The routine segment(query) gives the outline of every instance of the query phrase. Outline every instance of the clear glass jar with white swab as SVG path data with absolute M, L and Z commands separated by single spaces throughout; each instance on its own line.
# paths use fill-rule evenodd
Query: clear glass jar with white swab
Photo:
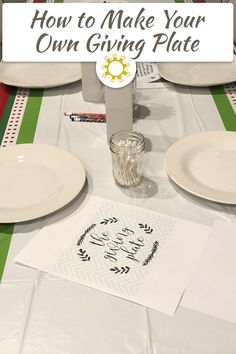
M 133 187 L 138 185 L 142 182 L 143 176 L 143 161 L 145 145 L 145 141 L 144 137 L 141 133 L 137 132 L 125 131 L 121 131 L 112 135 L 110 139 L 110 148 L 112 155 L 112 160 L 113 176 L 116 183 L 120 186 L 128 188 Z

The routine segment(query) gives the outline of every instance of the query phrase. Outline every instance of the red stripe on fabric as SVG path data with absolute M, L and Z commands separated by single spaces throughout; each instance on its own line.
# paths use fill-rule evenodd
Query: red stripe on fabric
M 35 0 L 32 2 L 37 3 L 42 3 L 44 1 L 42 0 Z
M 0 119 L 1 119 L 7 102 L 10 90 L 10 87 L 6 85 L 5 85 L 2 83 L 0 83 Z

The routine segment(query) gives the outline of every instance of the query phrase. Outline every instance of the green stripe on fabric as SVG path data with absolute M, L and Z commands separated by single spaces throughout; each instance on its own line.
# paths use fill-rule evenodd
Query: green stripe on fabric
M 63 0 L 54 0 L 54 3 L 63 3 L 65 1 Z
M 0 224 L 0 281 L 1 281 L 5 265 L 9 249 L 12 236 L 14 228 L 14 224 Z
M 33 142 L 36 129 L 40 109 L 43 95 L 43 89 L 31 89 L 29 95 L 24 114 L 17 140 L 17 144 L 29 143 Z
M 0 224 L 0 281 L 1 281 L 4 270 L 7 257 L 13 232 L 14 228 L 14 224 Z M 15 99 L 17 91 L 17 88 L 11 86 L 7 102 L 3 113 L 2 118 L 0 121 L 0 143 L 1 145 L 5 132 L 10 116 Z
M 41 105 L 43 94 L 43 89 L 31 89 L 29 95 L 25 109 L 20 129 L 17 140 L 17 144 L 26 143 L 31 143 L 33 142 Z M 1 281 L 5 266 L 13 232 L 14 228 L 14 224 L 0 224 L 0 281 Z M 1 141 L 4 134 L 9 118 L 14 103 L 16 92 L 17 92 L 16 88 L 11 88 L 11 91 L 8 100 L 7 104 L 3 113 L 3 116 L 0 123 L 0 135 Z
M 175 0 L 175 3 L 184 3 L 186 1 L 182 0 Z
M 0 145 L 2 142 L 3 138 L 8 122 L 10 115 L 14 102 L 17 91 L 18 90 L 14 87 L 11 87 L 7 102 L 1 119 L 0 122 Z
M 17 144 L 26 143 L 31 143 L 33 142 L 41 105 L 43 94 L 43 89 L 31 89 L 29 95 L 25 109 L 19 133 L 18 135 Z M 0 224 L 0 281 L 1 281 L 5 266 L 13 232 L 14 230 L 14 224 Z M 15 88 L 11 88 L 11 91 L 8 100 L 7 104 L 3 113 L 3 116 L 0 123 L 0 138 L 3 137 L 9 118 L 14 102 L 15 96 L 17 91 Z
M 226 130 L 231 131 L 236 131 L 236 115 L 226 94 L 224 90 L 223 86 L 215 86 L 210 88 L 212 96 L 216 105 L 221 118 Z

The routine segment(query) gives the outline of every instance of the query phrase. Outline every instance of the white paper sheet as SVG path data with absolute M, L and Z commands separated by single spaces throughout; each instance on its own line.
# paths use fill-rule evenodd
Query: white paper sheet
M 209 240 L 195 272 L 187 288 L 181 301 L 181 306 L 193 309 L 216 317 L 236 323 L 236 244 L 236 224 L 222 221 L 216 221 L 210 234 Z
M 166 82 L 165 81 L 160 75 L 158 71 L 157 63 L 153 62 L 149 62 L 143 63 L 145 62 L 143 62 L 137 63 L 136 87 L 138 89 L 160 88 L 164 88 L 163 82 Z
M 17 262 L 94 288 L 152 308 L 163 312 L 169 315 L 173 315 L 177 306 L 206 243 L 209 231 L 208 227 L 173 218 L 143 209 L 117 203 L 90 196 L 76 214 L 65 221 L 45 228 L 30 242 L 16 258 Z

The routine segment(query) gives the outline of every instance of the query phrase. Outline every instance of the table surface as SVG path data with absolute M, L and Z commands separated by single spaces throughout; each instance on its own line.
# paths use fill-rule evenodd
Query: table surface
M 232 206 L 225 206 L 195 197 L 175 186 L 168 178 L 164 169 L 163 161 L 166 150 L 177 140 L 187 135 L 203 131 L 234 129 L 235 110 L 236 84 L 211 89 L 205 88 L 191 88 L 165 83 L 160 88 L 136 90 L 136 98 L 139 114 L 133 128 L 144 134 L 147 143 L 144 163 L 145 179 L 143 184 L 132 191 L 120 189 L 114 184 L 111 168 L 111 158 L 106 139 L 106 124 L 72 122 L 63 113 L 69 111 L 104 112 L 104 105 L 84 102 L 81 91 L 81 81 L 63 87 L 41 90 L 18 89 L 4 86 L 0 87 L 1 107 L 0 132 L 1 146 L 30 142 L 54 145 L 69 151 L 79 158 L 86 169 L 87 181 L 82 195 L 67 206 L 56 213 L 37 220 L 13 225 L 0 226 L 1 245 L 0 256 L 7 255 L 0 288 L 0 354 L 44 354 L 61 353 L 65 354 L 92 353 L 136 354 L 140 353 L 169 354 L 236 354 L 236 325 L 180 306 L 173 318 L 158 312 L 68 281 L 54 277 L 45 273 L 14 264 L 14 257 L 37 233 L 44 225 L 54 223 L 73 213 L 83 201 L 83 195 L 89 194 L 145 208 L 206 225 L 211 225 L 217 219 L 235 222 L 236 207 Z
M 0 85 L 0 139 L 1 147 L 24 143 L 37 143 L 54 145 L 69 151 L 79 158 L 86 169 L 87 181 L 82 194 L 66 207 L 52 215 L 33 221 L 11 225 L 0 225 L 0 354 L 174 354 L 236 354 L 236 325 L 180 306 L 173 318 L 158 312 L 51 275 L 14 264 L 14 258 L 18 253 L 45 225 L 54 223 L 72 214 L 82 202 L 84 197 L 89 194 L 137 206 L 211 226 L 216 219 L 236 222 L 236 207 L 218 204 L 195 197 L 179 188 L 168 179 L 163 164 L 165 152 L 174 142 L 183 137 L 194 133 L 212 130 L 236 130 L 236 85 L 232 84 L 211 88 L 190 88 L 166 83 L 160 88 L 137 90 L 138 117 L 133 128 L 144 134 L 146 139 L 146 150 L 144 162 L 145 179 L 143 184 L 132 191 L 119 189 L 113 182 L 111 167 L 111 157 L 106 141 L 106 125 L 94 123 L 73 123 L 63 113 L 68 111 L 83 112 L 106 112 L 103 104 L 93 104 L 84 102 L 81 91 L 81 81 L 62 87 L 42 90 L 20 89 Z

